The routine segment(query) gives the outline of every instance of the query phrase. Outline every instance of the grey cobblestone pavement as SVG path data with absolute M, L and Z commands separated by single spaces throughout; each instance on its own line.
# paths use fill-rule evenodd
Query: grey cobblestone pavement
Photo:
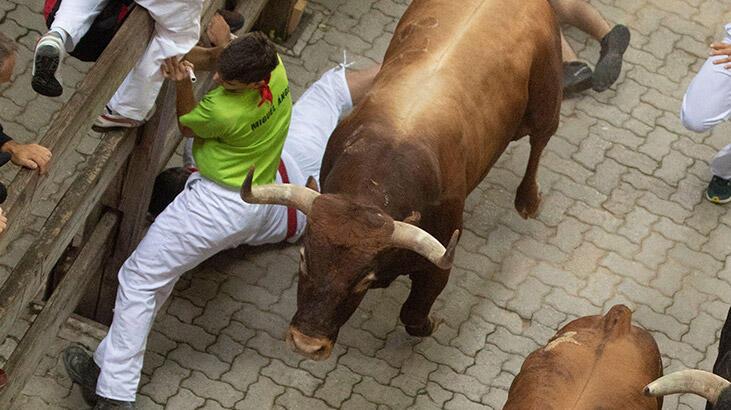
M 561 126 L 544 155 L 540 172 L 545 202 L 539 219 L 523 221 L 513 209 L 513 197 L 527 161 L 528 141 L 515 142 L 467 202 L 464 231 L 450 282 L 433 310 L 446 321 L 432 337 L 421 339 L 408 336 L 398 321 L 398 310 L 408 291 L 408 280 L 399 280 L 388 289 L 372 291 L 342 331 L 332 359 L 321 363 L 307 361 L 287 350 L 282 335 L 295 308 L 297 252 L 294 246 L 237 249 L 217 256 L 184 276 L 156 322 L 149 341 L 138 402 L 142 409 L 263 409 L 500 408 L 525 356 L 548 340 L 560 326 L 579 316 L 606 312 L 612 305 L 623 302 L 633 309 L 635 322 L 652 331 L 661 349 L 666 372 L 688 367 L 710 369 L 716 355 L 719 333 L 731 300 L 731 269 L 729 265 L 731 217 L 726 208 L 703 201 L 701 195 L 709 178 L 708 161 L 729 139 L 728 125 L 698 136 L 682 129 L 677 114 L 685 88 L 707 54 L 707 44 L 721 36 L 722 23 L 731 20 L 731 0 L 591 0 L 610 21 L 627 23 L 633 35 L 620 83 L 602 94 L 589 93 L 564 101 Z M 341 61 L 344 48 L 361 68 L 380 60 L 408 0 L 311 0 L 308 8 L 316 29 L 299 54 L 284 57 L 296 97 L 325 70 Z M 64 101 L 41 98 L 29 92 L 30 47 L 43 27 L 38 13 L 41 1 L 0 1 L 0 29 L 22 43 L 17 82 L 0 90 L 0 117 L 11 134 L 27 140 L 41 134 Z M 20 409 L 84 408 L 79 389 L 71 385 L 57 353 L 72 340 L 94 349 L 104 331 L 71 325 L 63 330 L 28 385 Z M 596 61 L 599 44 L 572 28 L 567 33 L 583 60 Z M 99 138 L 90 134 L 66 163 L 70 176 Z M 704 401 L 688 396 L 666 398 L 665 409 L 701 409 Z M 69 91 L 81 79 L 88 66 L 72 62 L 63 71 Z M 0 348 L 3 358 L 15 346 L 12 338 Z

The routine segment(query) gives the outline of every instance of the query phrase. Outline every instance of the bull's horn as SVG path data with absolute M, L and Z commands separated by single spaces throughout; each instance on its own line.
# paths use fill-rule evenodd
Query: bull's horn
M 252 166 L 249 170 L 241 190 L 241 197 L 245 202 L 253 204 L 268 204 L 283 205 L 296 208 L 306 214 L 309 214 L 313 201 L 320 193 L 305 187 L 289 184 L 271 184 L 251 187 L 255 168 Z
M 396 221 L 394 223 L 394 231 L 392 237 L 392 246 L 400 248 L 409 249 L 421 255 L 437 266 L 442 269 L 451 269 L 456 247 L 459 236 L 459 229 L 454 232 L 446 249 L 439 241 L 427 232 L 422 229 L 407 223 Z
M 723 378 L 710 372 L 699 370 L 683 370 L 662 377 L 647 385 L 644 389 L 645 394 L 651 396 L 662 396 L 672 394 L 676 394 L 693 393 L 703 397 L 711 403 L 715 404 L 723 390 L 728 387 L 731 383 Z

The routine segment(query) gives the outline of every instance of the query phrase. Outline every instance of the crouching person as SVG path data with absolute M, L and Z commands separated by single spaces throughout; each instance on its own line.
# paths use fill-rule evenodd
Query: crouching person
M 22 144 L 15 141 L 5 133 L 0 123 L 0 167 L 9 161 L 17 165 L 30 169 L 37 170 L 41 174 L 46 174 L 52 156 L 50 151 L 44 147 L 36 144 Z M 9 83 L 11 80 L 16 61 L 16 46 L 14 42 L 0 32 L 0 84 Z M 0 211 L 0 234 L 4 231 L 8 222 L 1 208 Z M 4 185 L 0 183 L 0 204 L 6 199 L 6 190 Z
M 285 69 L 272 44 L 261 34 L 249 34 L 231 42 L 221 53 L 214 78 L 220 85 L 207 94 L 199 104 L 195 103 L 187 70 L 190 63 L 168 60 L 163 68 L 164 74 L 177 83 L 177 106 L 181 133 L 194 139 L 193 151 L 198 171 L 190 176 L 183 191 L 157 218 L 138 247 L 121 268 L 113 321 L 108 334 L 91 357 L 82 347 L 72 346 L 64 351 L 64 362 L 71 379 L 80 384 L 88 397 L 95 391 L 96 409 L 133 409 L 141 372 L 146 341 L 155 316 L 171 293 L 180 276 L 219 251 L 243 244 L 254 245 L 297 240 L 304 231 L 306 220 L 303 214 L 275 205 L 252 205 L 241 201 L 239 191 L 249 167 L 256 165 L 255 186 L 275 182 L 305 185 L 305 175 L 318 175 L 325 146 L 341 115 L 352 108 L 353 100 L 364 94 L 376 71 L 356 73 L 346 79 L 345 68 L 336 68 L 327 73 L 307 91 L 293 109 Z
M 681 111 L 681 122 L 688 129 L 695 132 L 705 132 L 726 121 L 731 117 L 731 61 L 731 22 L 725 26 L 726 36 L 723 42 L 715 42 L 711 45 L 710 56 L 705 62 L 696 76 L 690 84 L 683 99 Z M 731 143 L 722 148 L 712 160 L 711 167 L 712 178 L 705 193 L 706 199 L 717 204 L 723 204 L 731 202 Z

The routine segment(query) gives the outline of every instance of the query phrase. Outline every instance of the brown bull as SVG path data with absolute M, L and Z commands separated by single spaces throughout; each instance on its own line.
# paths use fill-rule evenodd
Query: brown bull
M 351 115 L 335 129 L 324 155 L 321 174 L 322 196 L 312 189 L 287 185 L 252 187 L 246 183 L 241 191 L 246 202 L 293 205 L 308 215 L 298 284 L 297 310 L 290 327 L 288 338 L 300 352 L 314 359 L 327 359 L 340 329 L 355 310 L 369 288 L 387 286 L 400 275 L 409 275 L 412 281 L 411 293 L 401 309 L 400 317 L 410 335 L 427 336 L 435 329 L 428 312 L 447 282 L 467 195 L 478 185 L 511 141 L 530 135 L 531 152 L 525 176 L 517 190 L 515 205 L 522 217 L 535 217 L 541 200 L 536 175 L 541 153 L 558 126 L 561 97 L 561 48 L 557 23 L 549 3 L 544 0 L 414 0 L 399 22 L 372 89 Z
M 577 319 L 560 329 L 546 346 L 530 354 L 510 387 L 508 400 L 503 410 L 518 409 L 560 410 L 565 409 L 639 409 L 656 410 L 662 408 L 662 398 L 647 397 L 643 393 L 644 385 L 662 375 L 662 363 L 656 342 L 648 332 L 631 324 L 631 312 L 625 305 L 616 305 L 604 316 L 590 316 Z

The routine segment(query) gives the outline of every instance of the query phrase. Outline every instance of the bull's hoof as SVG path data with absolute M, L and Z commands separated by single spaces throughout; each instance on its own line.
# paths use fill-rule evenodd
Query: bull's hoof
M 432 335 L 438 328 L 442 321 L 441 319 L 436 319 L 432 317 L 429 317 L 426 323 L 420 326 L 413 326 L 405 325 L 405 329 L 409 335 L 417 337 L 426 337 Z
M 532 192 L 519 188 L 515 201 L 515 207 L 520 216 L 524 219 L 533 218 L 537 218 L 540 213 L 540 209 L 542 202 L 542 194 L 539 187 L 537 185 L 534 192 Z

